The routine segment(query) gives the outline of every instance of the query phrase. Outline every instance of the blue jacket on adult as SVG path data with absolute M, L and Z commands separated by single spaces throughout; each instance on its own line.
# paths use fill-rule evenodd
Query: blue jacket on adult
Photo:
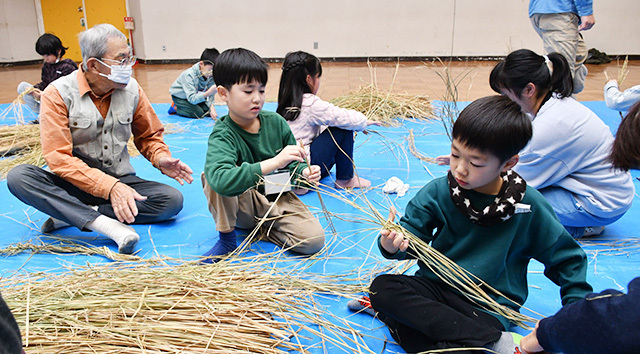
M 588 16 L 593 14 L 593 0 L 531 0 L 529 6 L 529 18 L 534 14 L 566 13 L 575 13 L 579 16 Z

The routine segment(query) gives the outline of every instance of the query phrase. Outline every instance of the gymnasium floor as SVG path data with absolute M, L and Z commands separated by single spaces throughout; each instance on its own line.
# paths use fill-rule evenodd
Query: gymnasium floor
M 162 175 L 141 157 L 132 159 L 139 176 L 173 185 L 183 192 L 185 199 L 184 210 L 173 220 L 159 224 L 134 226 L 140 235 L 139 255 L 148 258 L 153 257 L 156 251 L 162 255 L 186 259 L 193 259 L 208 250 L 218 239 L 197 177 L 203 170 L 208 135 L 213 127 L 212 120 L 190 120 L 167 115 L 168 86 L 186 65 L 174 66 L 165 74 L 157 67 L 148 65 L 136 68 L 136 76 L 147 91 L 158 115 L 164 123 L 173 123 L 184 131 L 165 135 L 173 154 L 191 166 L 196 177 L 194 184 L 182 186 Z M 449 142 L 439 121 L 428 122 L 409 120 L 396 127 L 376 127 L 374 134 L 357 134 L 354 159 L 360 175 L 371 180 L 375 188 L 365 192 L 367 197 L 383 214 L 391 203 L 402 213 L 407 203 L 424 184 L 446 173 L 446 168 L 423 162 L 410 153 L 407 138 L 411 129 L 414 133 L 417 149 L 424 155 L 432 157 L 448 153 Z M 628 282 L 640 273 L 640 256 L 637 251 L 640 234 L 638 219 L 640 206 L 636 199 L 635 204 L 623 218 L 606 228 L 603 235 L 582 242 L 589 259 L 588 280 L 597 291 L 607 288 L 626 289 Z M 333 237 L 327 228 L 328 245 L 323 260 L 310 267 L 307 271 L 333 275 L 339 275 L 354 271 L 365 275 L 386 262 L 380 255 L 375 244 L 376 233 L 350 221 L 333 219 L 337 234 Z M 34 240 L 39 237 L 39 227 L 46 218 L 43 214 L 21 203 L 8 192 L 5 181 L 0 181 L 0 228 L 4 230 L 0 248 L 13 243 Z M 2 258 L 0 273 L 2 277 L 25 272 L 47 271 L 75 265 L 104 263 L 109 261 L 99 256 L 24 254 Z M 324 298 L 318 299 L 330 313 L 340 318 L 349 318 L 366 337 L 365 342 L 374 353 L 394 353 L 403 351 L 397 345 L 384 341 L 392 337 L 382 323 L 366 314 L 353 314 L 346 309 L 346 298 Z M 327 63 L 319 96 L 329 98 L 356 88 L 359 83 L 368 83 L 370 76 L 366 63 Z M 531 262 L 529 275 L 530 293 L 526 306 L 544 315 L 553 314 L 560 306 L 558 288 L 543 276 L 540 263 Z M 415 94 L 426 94 L 437 101 L 443 91 L 439 82 L 421 62 L 412 66 L 402 63 L 394 85 L 397 89 Z M 601 117 L 614 133 L 620 119 L 619 114 L 607 108 L 602 101 L 603 68 L 591 66 L 587 89 L 577 97 Z M 480 62 L 469 66 L 457 66 L 455 70 L 463 74 L 468 67 L 476 68 L 469 90 L 459 98 L 468 101 L 491 93 L 487 80 L 492 63 Z M 16 96 L 7 92 L 7 87 L 15 88 L 18 71 L 32 82 L 38 81 L 39 68 L 0 68 L 0 111 Z M 115 245 L 91 233 L 82 233 L 72 228 L 64 228 L 58 234 L 86 241 L 97 246 L 105 245 L 115 250 Z M 394 175 L 411 186 L 406 196 L 384 195 L 381 185 Z M 336 198 L 325 196 L 324 201 L 330 211 L 352 217 L 360 212 Z M 395 64 L 377 64 L 378 87 L 390 84 Z M 320 212 L 320 203 L 316 194 L 310 193 L 300 198 L 316 212 L 324 227 L 328 224 Z M 267 97 L 275 98 L 277 94 L 277 68 L 272 64 L 274 74 L 267 89 Z M 251 252 L 268 252 L 275 248 L 270 243 L 258 242 L 252 246 Z M 359 194 L 344 194 L 345 198 L 359 202 Z M 640 77 L 629 75 L 627 83 L 640 83 Z M 226 106 L 216 106 L 219 115 L 226 114 Z M 632 171 L 635 185 L 639 186 L 638 171 Z M 265 104 L 265 110 L 275 110 L 275 102 Z M 618 73 L 614 64 L 608 68 L 614 76 Z M 637 73 L 638 62 L 628 66 Z M 321 181 L 332 186 L 331 176 Z

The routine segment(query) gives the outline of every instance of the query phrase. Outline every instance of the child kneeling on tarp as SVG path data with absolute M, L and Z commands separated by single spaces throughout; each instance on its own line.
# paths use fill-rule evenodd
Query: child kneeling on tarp
M 168 112 L 170 114 L 176 114 L 183 117 L 200 119 L 209 116 L 214 119 L 217 117 L 214 104 L 214 97 L 217 90 L 213 77 L 213 73 L 215 62 L 219 54 L 217 48 L 207 48 L 202 53 L 199 61 L 186 70 L 181 73 L 178 78 L 174 81 L 169 90 L 172 98 L 172 104 Z

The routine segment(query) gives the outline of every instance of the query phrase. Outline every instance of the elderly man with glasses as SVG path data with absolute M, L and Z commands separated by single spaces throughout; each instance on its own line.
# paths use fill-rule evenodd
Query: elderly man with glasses
M 131 75 L 135 58 L 131 56 L 125 36 L 111 24 L 100 24 L 80 34 L 79 38 L 83 59 L 80 69 L 53 82 L 42 94 L 40 122 L 43 156 L 51 172 L 32 165 L 20 165 L 11 170 L 7 178 L 9 190 L 21 201 L 36 208 L 51 217 L 43 223 L 41 230 L 45 234 L 62 227 L 74 226 L 82 230 L 90 230 L 106 236 L 116 242 L 119 253 L 133 253 L 140 236 L 129 224 L 145 224 L 166 220 L 174 216 L 182 209 L 183 201 L 182 194 L 173 187 L 137 177 L 129 159 L 127 143 L 132 134 L 136 146 L 143 156 L 164 174 L 183 184 L 192 182 L 192 170 L 186 164 L 171 156 L 170 150 L 163 140 L 163 127 L 142 89 Z

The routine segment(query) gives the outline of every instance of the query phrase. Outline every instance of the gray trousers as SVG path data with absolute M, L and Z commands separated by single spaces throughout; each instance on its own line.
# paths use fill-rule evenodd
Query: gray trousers
M 103 215 L 116 219 L 113 209 L 109 200 L 94 196 L 81 190 L 72 184 L 53 173 L 33 165 L 24 164 L 14 167 L 7 176 L 7 184 L 10 192 L 20 200 L 46 214 L 83 230 L 88 223 Z M 133 224 L 145 224 L 163 221 L 175 216 L 183 207 L 183 196 L 177 189 L 161 183 L 145 180 L 133 175 L 119 177 L 119 181 L 133 188 L 140 194 L 148 198 L 143 201 L 136 201 L 138 213 Z M 98 206 L 96 211 L 90 206 Z
M 534 28 L 543 41 L 544 49 L 546 53 L 557 52 L 563 55 L 567 60 L 571 69 L 572 73 L 574 88 L 573 93 L 578 93 L 583 90 L 586 77 L 588 70 L 584 64 L 588 55 L 588 50 L 582 36 L 578 30 L 579 22 L 579 17 L 573 13 L 561 13 L 557 14 L 534 14 L 530 19 Z

